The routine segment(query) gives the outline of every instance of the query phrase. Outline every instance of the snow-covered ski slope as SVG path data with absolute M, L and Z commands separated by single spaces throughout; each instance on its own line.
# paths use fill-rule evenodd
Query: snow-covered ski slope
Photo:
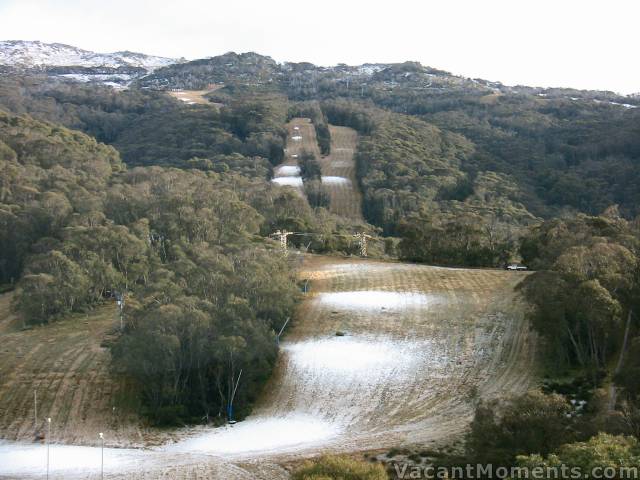
M 452 269 L 368 260 L 305 256 L 300 279 L 309 279 L 311 288 L 295 315 L 291 328 L 281 344 L 282 351 L 273 376 L 253 414 L 243 422 L 218 429 L 200 428 L 175 432 L 177 441 L 147 450 L 109 449 L 105 455 L 107 478 L 147 479 L 164 478 L 287 478 L 287 472 L 279 465 L 324 452 L 347 452 L 371 450 L 409 444 L 439 444 L 459 437 L 472 418 L 474 400 L 524 392 L 531 386 L 534 367 L 535 341 L 524 318 L 524 307 L 513 289 L 526 274 L 489 270 Z M 30 478 L 43 474 L 44 445 L 0 444 L 0 478 Z M 55 446 L 52 451 L 53 478 L 100 478 L 97 448 Z

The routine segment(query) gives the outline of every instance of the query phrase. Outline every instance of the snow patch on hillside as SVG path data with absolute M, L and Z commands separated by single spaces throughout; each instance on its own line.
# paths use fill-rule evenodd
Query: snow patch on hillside
M 292 414 L 283 417 L 251 418 L 237 424 L 215 429 L 208 433 L 201 435 L 164 447 L 166 451 L 209 453 L 214 454 L 228 454 L 252 452 L 266 452 L 274 450 L 282 451 L 301 447 L 334 437 L 341 432 L 338 427 L 309 415 L 301 414 Z
M 364 375 L 373 370 L 388 367 L 397 362 L 399 358 L 397 345 L 392 342 L 380 342 L 344 337 L 327 338 L 294 343 L 285 347 L 286 351 L 290 353 L 293 362 L 300 367 L 309 371 L 317 370 L 330 371 L 336 373 L 357 373 Z
M 399 292 L 377 291 L 346 291 L 342 292 L 328 292 L 319 294 L 316 300 L 329 307 L 350 310 L 382 310 L 387 309 L 391 310 L 416 308 L 429 306 L 437 301 L 437 297 L 419 292 Z
M 293 177 L 300 176 L 301 170 L 299 166 L 289 165 L 282 165 L 277 167 L 274 172 L 276 177 Z
M 272 182 L 281 186 L 289 186 L 299 188 L 303 188 L 303 182 L 301 177 L 297 176 L 285 176 L 283 177 L 277 177 L 272 179 Z
M 4 442 L 0 441 L 0 476 L 11 478 L 27 475 L 35 475 L 42 477 L 46 469 L 47 447 L 41 444 L 28 444 Z M 101 448 L 53 444 L 49 446 L 50 472 L 58 478 L 63 478 L 69 475 L 82 473 L 89 474 L 100 474 L 100 469 L 102 458 Z M 104 462 L 106 470 L 134 469 L 143 452 L 129 449 L 104 448 Z

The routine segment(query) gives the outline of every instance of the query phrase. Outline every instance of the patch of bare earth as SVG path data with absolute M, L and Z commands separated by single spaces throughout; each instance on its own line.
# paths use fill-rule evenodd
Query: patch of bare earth
M 225 85 L 215 85 L 211 88 L 203 90 L 173 90 L 167 92 L 169 95 L 183 102 L 188 105 L 205 105 L 214 106 L 220 108 L 223 104 L 212 102 L 205 96 L 223 87 Z

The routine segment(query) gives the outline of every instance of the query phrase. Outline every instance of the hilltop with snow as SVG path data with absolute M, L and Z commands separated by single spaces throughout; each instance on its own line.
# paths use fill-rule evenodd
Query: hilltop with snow
M 39 41 L 8 40 L 0 42 L 0 66 L 9 71 L 43 73 L 66 80 L 101 83 L 119 87 L 125 87 L 132 81 L 148 74 L 159 68 L 183 61 L 176 59 L 149 55 L 127 51 L 108 53 L 98 53 L 59 43 L 46 43 Z
M 145 54 L 126 51 L 110 53 L 98 53 L 59 43 L 46 43 L 38 41 L 31 41 L 0 41 L 0 65 L 25 68 L 48 67 L 105 67 L 110 68 L 133 67 L 142 68 L 149 71 L 178 62 L 178 60 L 164 57 L 145 55 Z

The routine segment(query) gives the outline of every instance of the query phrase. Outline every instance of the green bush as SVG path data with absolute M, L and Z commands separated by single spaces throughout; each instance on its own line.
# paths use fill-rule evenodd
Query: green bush
M 372 464 L 350 458 L 343 456 L 324 456 L 317 460 L 306 463 L 292 475 L 292 480 L 322 480 L 326 479 L 337 480 L 388 480 L 388 477 L 383 466 L 379 464 Z
M 481 403 L 476 409 L 476 413 L 466 440 L 467 456 L 475 462 L 509 466 L 514 463 L 517 455 L 532 453 L 549 454 L 562 444 L 571 439 L 571 419 L 567 417 L 571 406 L 562 396 L 555 394 L 547 395 L 534 391 L 501 403 Z
M 640 446 L 637 439 L 632 437 L 616 436 L 602 433 L 585 442 L 581 442 L 564 445 L 555 453 L 545 458 L 540 455 L 518 456 L 518 465 L 527 469 L 557 467 L 564 465 L 570 468 L 579 468 L 585 474 L 597 468 L 610 468 L 619 469 L 637 466 L 640 462 Z M 608 478 L 624 478 L 623 471 L 619 470 L 617 476 Z

